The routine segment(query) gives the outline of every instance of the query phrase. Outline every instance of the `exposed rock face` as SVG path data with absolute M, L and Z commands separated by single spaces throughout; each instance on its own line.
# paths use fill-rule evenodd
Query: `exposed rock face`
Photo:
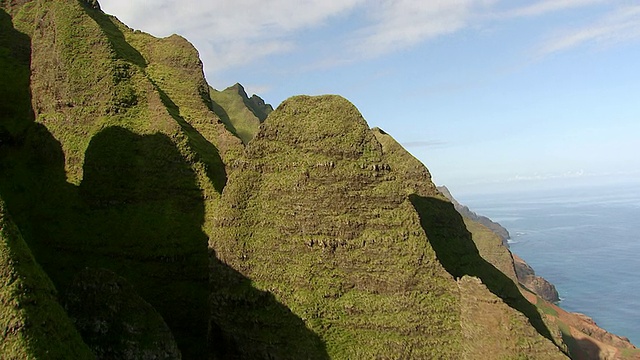
M 544 299 L 550 302 L 555 303 L 560 301 L 559 295 L 554 285 L 549 282 L 545 279 L 536 275 L 532 267 L 519 257 L 517 255 L 513 254 L 514 263 L 515 269 L 519 282 L 528 289 L 539 295 Z

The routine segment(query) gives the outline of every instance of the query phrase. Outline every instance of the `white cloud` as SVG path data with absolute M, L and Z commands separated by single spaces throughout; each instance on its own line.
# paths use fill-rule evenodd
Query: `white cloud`
M 162 0 L 158 1 L 138 0 L 101 0 L 101 6 L 105 12 L 113 14 L 130 26 L 158 36 L 167 36 L 174 33 L 180 34 L 195 44 L 200 52 L 208 71 L 217 72 L 233 66 L 244 65 L 270 55 L 290 51 L 296 46 L 289 37 L 294 33 L 303 29 L 321 26 L 332 17 L 347 13 L 365 0 L 344 0 L 340 1 L 314 0 L 273 0 L 268 2 L 257 0 L 220 0 L 208 1 L 188 0 L 178 1 Z
M 337 45 L 345 48 L 340 52 L 354 58 L 373 57 L 417 44 L 427 39 L 454 32 L 467 26 L 476 11 L 493 4 L 497 0 L 434 0 L 426 2 L 414 0 L 273 0 L 268 2 L 257 0 L 174 1 L 168 0 L 151 1 L 145 0 L 102 0 L 101 4 L 104 11 L 113 14 L 129 25 L 157 36 L 167 36 L 173 33 L 178 33 L 196 44 L 202 55 L 208 71 L 217 72 L 232 66 L 243 65 L 270 55 L 291 51 L 300 45 L 290 39 L 298 32 L 305 29 L 317 29 L 326 24 L 330 19 L 356 12 L 364 21 L 360 27 L 341 36 L 347 43 Z M 329 63 L 342 63 L 351 61 L 328 59 Z
M 518 17 L 539 16 L 548 13 L 568 9 L 609 2 L 611 0 L 543 0 L 533 4 L 508 11 L 502 14 L 502 17 Z
M 330 50 L 322 52 L 313 61 L 316 67 L 338 66 L 369 58 L 373 58 L 417 45 L 427 40 L 500 19 L 530 16 L 539 16 L 552 12 L 610 2 L 603 0 L 542 0 L 519 8 L 503 11 L 497 10 L 513 3 L 499 0 L 303 0 L 215 0 L 211 1 L 195 0 L 100 0 L 104 11 L 115 15 L 131 27 L 145 31 L 157 36 L 167 36 L 175 32 L 188 39 L 198 48 L 208 74 L 215 76 L 230 68 L 255 63 L 267 57 L 289 53 L 297 53 L 322 47 Z M 563 50 L 591 41 L 618 41 L 640 35 L 640 20 L 638 6 L 630 6 L 591 26 L 560 34 L 546 42 L 539 52 L 543 55 Z M 312 45 L 299 42 L 303 31 L 313 31 L 321 39 Z M 298 69 L 314 69 L 313 64 L 298 64 Z M 323 36 L 322 31 L 334 31 L 331 37 Z
M 553 37 L 543 44 L 538 52 L 540 56 L 562 51 L 588 43 L 594 43 L 606 46 L 626 41 L 640 39 L 640 6 L 636 5 L 617 9 L 591 24 L 581 28 L 564 31 L 560 34 Z
M 375 56 L 412 46 L 430 38 L 452 33 L 468 26 L 477 12 L 496 2 L 487 0 L 441 0 L 431 1 L 400 0 L 396 1 L 375 2 L 368 11 L 370 21 L 369 25 L 359 30 L 353 40 L 355 50 L 364 55 Z

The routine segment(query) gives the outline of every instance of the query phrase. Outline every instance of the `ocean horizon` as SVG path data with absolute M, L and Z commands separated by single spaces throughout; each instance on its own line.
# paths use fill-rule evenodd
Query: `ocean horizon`
M 511 251 L 521 257 L 534 268 L 536 274 L 545 278 L 555 285 L 561 298 L 559 305 L 567 311 L 582 313 L 590 317 L 601 327 L 612 333 L 629 338 L 634 345 L 640 346 L 640 307 L 637 300 L 640 289 L 640 262 L 637 258 L 640 254 L 640 184 L 610 186 L 586 186 L 549 190 L 535 190 L 517 193 L 469 195 L 457 199 L 479 215 L 486 216 L 499 223 L 509 231 L 511 236 L 510 245 Z

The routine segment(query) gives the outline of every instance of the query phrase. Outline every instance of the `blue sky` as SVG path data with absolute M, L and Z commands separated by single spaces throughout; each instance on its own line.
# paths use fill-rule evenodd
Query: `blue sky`
M 505 191 L 599 183 L 640 182 L 640 5 L 637 1 L 569 0 L 508 1 L 490 0 L 375 1 L 357 0 L 257 0 L 171 1 L 101 0 L 102 9 L 132 27 L 161 37 L 177 33 L 194 43 L 204 63 L 207 79 L 214 88 L 222 89 L 237 82 L 275 106 L 288 97 L 297 94 L 340 94 L 356 104 L 372 128 L 376 125 L 392 135 L 429 168 L 436 184 L 449 186 L 454 194 Z

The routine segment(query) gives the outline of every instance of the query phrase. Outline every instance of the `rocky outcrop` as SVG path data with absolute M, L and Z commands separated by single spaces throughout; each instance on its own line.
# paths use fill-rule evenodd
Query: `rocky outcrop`
M 555 303 L 560 301 L 559 295 L 554 285 L 549 282 L 545 279 L 536 275 L 534 269 L 518 256 L 513 253 L 514 266 L 518 280 L 521 284 L 547 301 Z

